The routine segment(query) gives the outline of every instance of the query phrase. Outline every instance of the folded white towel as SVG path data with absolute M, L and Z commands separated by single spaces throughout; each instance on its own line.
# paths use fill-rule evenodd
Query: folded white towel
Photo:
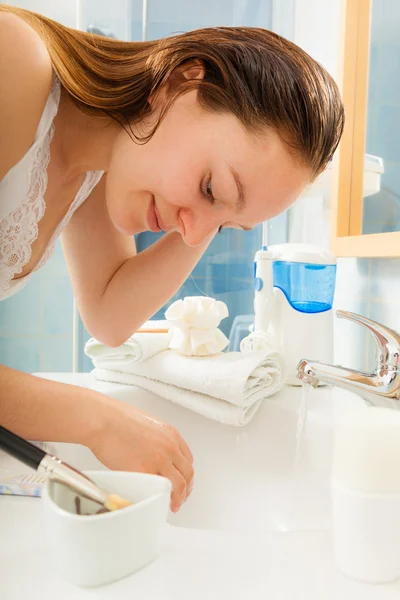
M 109 367 L 115 363 L 120 366 L 142 361 L 168 348 L 170 341 L 170 337 L 169 333 L 143 333 L 137 332 L 123 344 L 117 348 L 113 348 L 106 346 L 94 338 L 90 338 L 87 342 L 84 349 L 85 353 L 92 359 L 99 359 L 104 357 Z M 168 329 L 168 323 L 164 320 L 159 321 L 153 320 L 145 323 L 143 328 L 150 329 Z
M 226 353 L 204 357 L 188 357 L 168 349 L 139 362 L 126 362 L 123 355 L 120 364 L 114 352 L 110 358 L 105 354 L 92 356 L 95 368 L 92 372 L 94 379 L 138 386 L 214 420 L 237 426 L 244 425 L 253 417 L 263 400 L 277 391 L 282 387 L 285 378 L 283 358 L 276 352 L 271 350 L 246 354 L 238 353 Z

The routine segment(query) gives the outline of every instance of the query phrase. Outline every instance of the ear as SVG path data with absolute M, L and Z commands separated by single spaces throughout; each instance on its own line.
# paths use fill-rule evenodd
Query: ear
M 199 59 L 194 59 L 186 62 L 176 69 L 177 72 L 187 80 L 196 80 L 194 79 L 200 80 L 204 79 L 205 75 L 205 69 L 204 62 Z
M 187 61 L 178 67 L 174 69 L 169 78 L 168 84 L 159 89 L 157 92 L 148 98 L 148 102 L 154 111 L 157 106 L 162 105 L 168 92 L 169 86 L 173 87 L 177 83 L 182 82 L 182 78 L 186 80 L 200 80 L 204 79 L 206 70 L 203 61 L 199 59 L 193 59 Z

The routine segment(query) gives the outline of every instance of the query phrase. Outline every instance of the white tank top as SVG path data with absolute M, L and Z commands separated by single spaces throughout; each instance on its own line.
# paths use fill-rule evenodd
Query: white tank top
M 14 276 L 20 273 L 31 257 L 31 246 L 38 235 L 38 223 L 43 216 L 46 208 L 44 197 L 47 186 L 47 169 L 50 158 L 50 146 L 55 127 L 53 122 L 58 110 L 60 98 L 60 82 L 54 74 L 52 87 L 37 129 L 33 144 L 19 162 L 11 168 L 0 183 L 0 301 L 14 294 L 24 287 L 32 274 L 43 266 L 53 253 L 57 238 L 69 222 L 73 214 L 89 195 L 103 175 L 103 171 L 92 171 L 88 172 L 67 213 L 54 232 L 40 260 L 31 273 L 13 281 Z

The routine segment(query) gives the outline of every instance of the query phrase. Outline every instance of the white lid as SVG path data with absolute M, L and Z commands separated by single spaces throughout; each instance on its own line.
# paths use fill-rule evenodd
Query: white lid
M 287 243 L 283 244 L 268 246 L 268 250 L 273 253 L 274 260 L 280 260 L 292 262 L 329 265 L 336 264 L 336 258 L 330 251 L 315 245 L 300 243 Z
M 369 154 L 364 154 L 364 171 L 366 172 L 383 173 L 384 171 L 383 159 L 377 156 Z M 332 159 L 327 165 L 326 169 L 332 169 Z
M 381 175 L 384 171 L 383 158 L 365 153 L 364 158 L 363 196 L 366 197 L 375 194 L 380 191 L 380 179 Z M 332 160 L 328 164 L 326 169 L 317 177 L 315 181 L 307 186 L 302 192 L 301 197 L 313 198 L 330 193 L 332 185 Z
M 383 159 L 380 157 L 368 154 L 365 154 L 364 159 L 364 172 L 366 172 L 383 173 L 384 171 Z
M 400 493 L 400 411 L 390 408 L 362 406 L 356 410 L 350 410 L 336 426 L 332 477 L 334 481 L 346 488 L 355 492 L 368 493 Z

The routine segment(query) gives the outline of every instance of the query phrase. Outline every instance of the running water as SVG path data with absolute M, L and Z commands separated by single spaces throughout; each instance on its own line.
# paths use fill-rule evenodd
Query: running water
M 301 449 L 305 434 L 307 415 L 308 400 L 310 389 L 312 389 L 312 386 L 306 383 L 302 383 L 301 398 L 300 408 L 298 416 L 296 432 L 296 442 L 295 465 L 296 468 L 299 464 L 301 455 Z

